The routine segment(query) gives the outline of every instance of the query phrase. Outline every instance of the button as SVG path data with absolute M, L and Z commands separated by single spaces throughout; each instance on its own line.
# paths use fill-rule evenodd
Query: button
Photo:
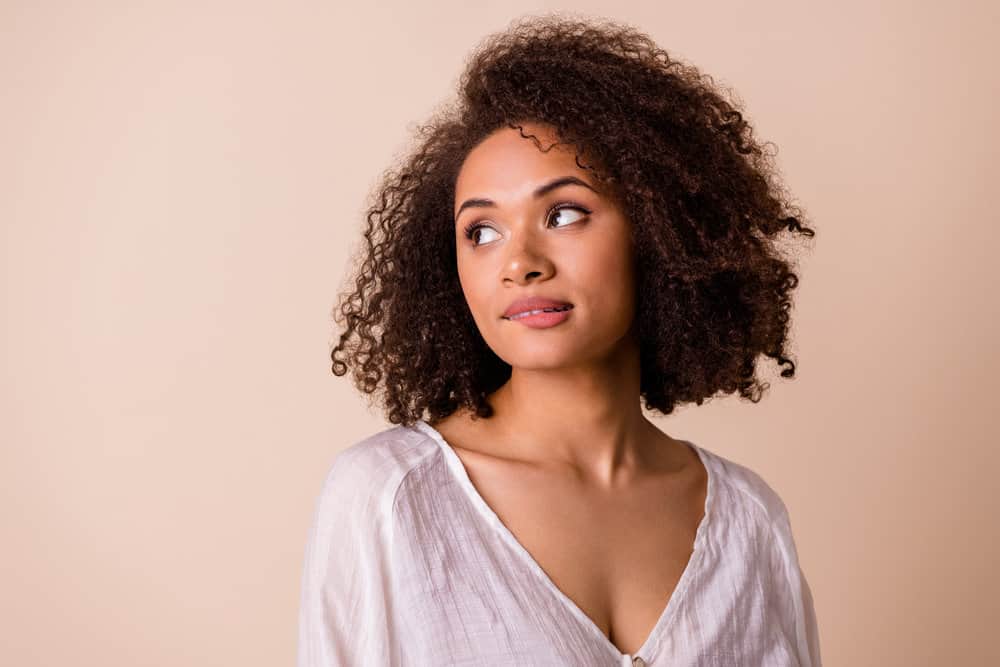
M 635 656 L 632 661 L 633 667 L 646 667 L 646 663 L 640 656 Z

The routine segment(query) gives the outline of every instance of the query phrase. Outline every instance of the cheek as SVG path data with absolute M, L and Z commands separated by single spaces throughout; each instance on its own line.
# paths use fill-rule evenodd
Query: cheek
M 615 237 L 601 240 L 583 247 L 572 263 L 571 268 L 575 275 L 588 284 L 599 286 L 602 292 L 628 288 L 633 279 L 633 270 L 630 247 L 621 239 Z
M 458 270 L 458 275 L 461 287 L 470 311 L 476 319 L 486 316 L 486 312 L 490 307 L 490 291 L 482 271 L 471 271 L 459 261 Z
M 633 315 L 635 306 L 634 270 L 630 247 L 622 244 L 621 240 L 615 239 L 602 244 L 597 244 L 588 247 L 587 255 L 574 264 L 573 269 L 576 281 L 582 285 L 586 284 L 597 312 L 602 317 L 625 320 L 630 320 Z

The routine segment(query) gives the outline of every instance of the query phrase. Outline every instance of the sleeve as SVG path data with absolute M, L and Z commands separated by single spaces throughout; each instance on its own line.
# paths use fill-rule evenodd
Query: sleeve
M 776 547 L 772 554 L 772 572 L 777 583 L 778 605 L 781 612 L 782 623 L 790 637 L 795 637 L 798 659 L 801 667 L 821 667 L 818 625 L 811 590 L 800 565 L 787 508 L 779 498 L 777 504 L 777 515 L 773 521 L 772 527 L 774 540 Z
M 389 522 L 383 518 L 386 498 L 366 470 L 364 458 L 356 448 L 342 451 L 336 457 L 321 490 L 306 543 L 301 583 L 298 637 L 297 667 L 382 667 L 399 664 L 394 655 L 392 595 L 389 561 Z

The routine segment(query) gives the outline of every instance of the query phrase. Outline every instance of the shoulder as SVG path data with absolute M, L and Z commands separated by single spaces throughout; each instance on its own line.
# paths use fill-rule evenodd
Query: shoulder
M 719 508 L 715 512 L 721 522 L 744 534 L 751 533 L 757 536 L 774 561 L 788 566 L 797 561 L 796 550 L 788 508 L 782 497 L 762 475 L 750 467 L 708 450 L 702 449 L 706 456 L 706 464 L 711 466 L 715 485 L 712 503 Z
M 737 462 L 709 450 L 702 448 L 715 479 L 722 488 L 716 490 L 716 494 L 728 496 L 724 500 L 738 508 L 742 508 L 751 519 L 765 526 L 772 528 L 788 520 L 788 510 L 781 496 L 763 476 L 749 466 Z
M 723 522 L 743 524 L 733 527 L 738 530 L 755 533 L 761 540 L 772 566 L 777 569 L 792 572 L 798 569 L 798 556 L 788 508 L 783 499 L 771 484 L 766 481 L 763 476 L 748 466 L 734 461 L 713 452 L 703 449 L 707 454 L 708 464 L 712 466 L 718 488 L 713 492 L 716 496 L 713 502 L 725 506 L 717 512 L 725 517 Z
M 760 509 L 763 518 L 771 525 L 788 515 L 788 509 L 782 497 L 760 473 L 746 465 L 726 458 L 717 454 L 713 454 L 728 481 L 738 493 L 742 495 L 745 501 L 751 503 Z
M 424 434 L 413 427 L 395 426 L 376 432 L 350 444 L 335 455 L 322 482 L 317 509 L 320 520 L 349 522 L 353 525 L 373 526 L 390 516 L 396 493 L 409 472 L 417 467 L 437 450 Z
M 777 491 L 754 469 L 702 448 L 716 483 L 716 501 L 723 505 L 718 512 L 724 531 L 752 532 L 759 540 L 761 563 L 771 574 L 769 580 L 773 583 L 771 594 L 783 628 L 789 637 L 795 637 L 796 651 L 801 665 L 819 667 L 820 663 L 817 624 L 811 591 L 802 570 L 786 504 Z

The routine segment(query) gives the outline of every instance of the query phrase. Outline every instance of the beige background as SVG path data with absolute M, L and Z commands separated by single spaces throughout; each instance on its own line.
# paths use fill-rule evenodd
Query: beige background
M 333 301 L 359 236 L 364 199 L 378 175 L 407 146 L 412 128 L 450 95 L 466 55 L 479 39 L 520 15 L 559 6 L 517 1 L 470 7 L 466 3 L 8 2 L 0 4 L 0 181 L 3 388 L 0 395 L 1 663 L 8 665 L 282 665 L 294 661 L 301 560 L 311 512 L 328 465 L 338 450 L 389 424 L 329 368 Z M 789 506 L 802 563 L 815 594 L 825 665 L 998 665 L 998 505 L 996 497 L 998 337 L 997 93 L 996 2 L 852 2 L 580 2 L 575 11 L 629 21 L 739 93 L 759 135 L 778 144 L 778 164 L 818 231 L 814 250 L 803 257 L 792 332 L 799 377 L 790 383 L 774 376 L 770 393 L 756 406 L 726 397 L 662 420 L 659 427 L 757 469 Z

